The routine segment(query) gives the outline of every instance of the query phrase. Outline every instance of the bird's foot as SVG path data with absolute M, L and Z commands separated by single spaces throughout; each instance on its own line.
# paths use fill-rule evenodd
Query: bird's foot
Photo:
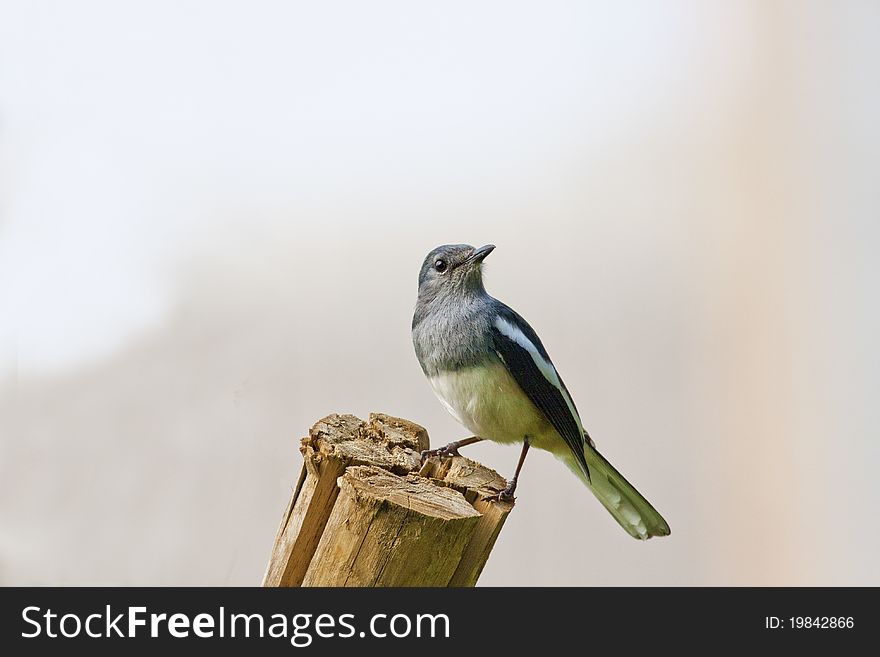
M 511 502 L 515 500 L 514 494 L 517 484 L 516 479 L 513 479 L 503 490 L 497 493 L 483 497 L 483 501 L 507 502 Z
M 451 443 L 446 446 L 434 449 L 424 450 L 421 453 L 421 457 L 422 461 L 434 456 L 445 457 L 461 456 L 458 450 L 459 445 L 456 443 Z

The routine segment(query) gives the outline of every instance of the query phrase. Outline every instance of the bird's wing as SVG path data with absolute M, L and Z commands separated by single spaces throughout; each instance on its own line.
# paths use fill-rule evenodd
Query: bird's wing
M 585 434 L 576 407 L 561 378 L 538 337 L 525 320 L 510 308 L 499 303 L 493 318 L 491 329 L 493 344 L 496 353 L 529 399 L 544 415 L 570 448 L 589 481 L 590 475 L 584 453 Z

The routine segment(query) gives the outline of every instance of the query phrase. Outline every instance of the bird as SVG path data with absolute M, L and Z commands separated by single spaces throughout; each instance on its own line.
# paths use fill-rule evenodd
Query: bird
M 505 444 L 523 444 L 514 475 L 494 499 L 512 501 L 529 447 L 546 450 L 563 462 L 592 492 L 629 535 L 641 540 L 670 534 L 670 527 L 657 510 L 601 455 L 584 427 L 574 401 L 538 335 L 523 317 L 507 305 L 489 295 L 484 286 L 482 273 L 483 261 L 496 247 L 490 244 L 476 248 L 465 243 L 438 246 L 427 254 L 419 271 L 417 300 L 412 321 L 412 339 L 417 359 L 436 396 L 450 414 L 474 436 L 422 453 L 423 458 L 457 456 L 461 447 L 484 440 Z

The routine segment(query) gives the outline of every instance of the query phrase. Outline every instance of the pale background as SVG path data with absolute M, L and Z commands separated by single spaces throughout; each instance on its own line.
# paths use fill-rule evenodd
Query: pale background
M 0 2 L 0 584 L 258 584 L 301 460 L 296 445 L 313 421 L 330 412 L 389 412 L 427 425 L 436 445 L 466 435 L 433 397 L 413 355 L 408 333 L 418 268 L 427 250 L 447 241 L 499 246 L 487 263 L 487 288 L 526 316 L 544 339 L 599 446 L 669 519 L 673 536 L 644 544 L 631 540 L 567 470 L 544 453 L 529 456 L 517 503 L 480 582 L 486 585 L 880 585 L 880 507 L 878 244 L 880 225 L 880 2 L 686 2 L 567 3 L 13 2 Z M 518 450 L 479 444 L 468 454 L 510 475 Z

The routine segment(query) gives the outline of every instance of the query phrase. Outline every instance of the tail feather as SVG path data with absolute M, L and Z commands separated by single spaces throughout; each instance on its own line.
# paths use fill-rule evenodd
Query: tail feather
M 666 536 L 670 534 L 669 525 L 659 513 L 592 445 L 590 440 L 584 447 L 586 460 L 589 470 L 589 478 L 584 477 L 580 467 L 571 467 L 580 475 L 586 484 L 615 519 L 630 535 L 640 540 L 644 540 L 656 536 Z

